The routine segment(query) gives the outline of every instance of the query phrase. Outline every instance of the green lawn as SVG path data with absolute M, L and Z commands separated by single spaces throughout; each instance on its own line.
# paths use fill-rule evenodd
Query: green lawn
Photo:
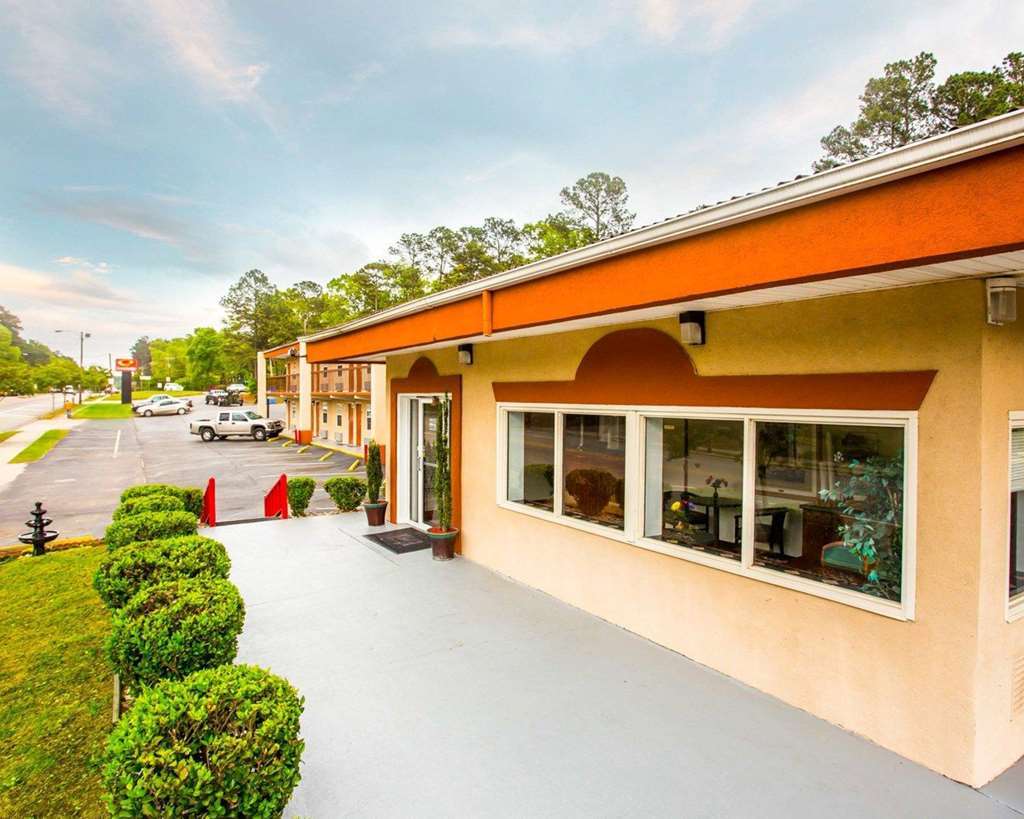
M 8 430 L 0 432 L 0 443 L 1 443 L 14 435 L 19 430 Z
M 109 630 L 109 617 L 91 585 L 92 575 L 106 551 L 101 546 L 50 554 L 41 558 L 22 558 L 0 565 L 0 715 L 0 816 L 27 817 L 103 816 L 98 760 L 110 725 L 111 677 L 102 654 L 103 639 Z
M 94 404 L 86 404 L 76 409 L 73 413 L 73 417 L 77 418 L 96 419 L 117 419 L 128 418 L 132 416 L 132 408 L 130 405 L 116 404 L 110 404 L 102 402 L 98 402 Z
M 38 460 L 48 452 L 64 437 L 68 434 L 68 430 L 64 429 L 46 431 L 32 443 L 23 449 L 9 461 L 13 464 L 30 462 Z

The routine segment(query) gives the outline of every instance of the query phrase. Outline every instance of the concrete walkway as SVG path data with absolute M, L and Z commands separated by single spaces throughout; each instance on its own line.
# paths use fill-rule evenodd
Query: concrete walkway
M 427 551 L 397 557 L 357 537 L 364 528 L 361 513 L 226 527 L 214 530 L 232 555 L 232 576 L 248 604 L 238 661 L 261 664 L 290 679 L 305 697 L 303 777 L 286 815 L 315 817 L 482 816 L 512 817 L 637 816 L 694 817 L 1008 817 L 1020 815 L 995 799 L 944 778 L 868 742 L 552 598 L 462 559 L 435 564 Z

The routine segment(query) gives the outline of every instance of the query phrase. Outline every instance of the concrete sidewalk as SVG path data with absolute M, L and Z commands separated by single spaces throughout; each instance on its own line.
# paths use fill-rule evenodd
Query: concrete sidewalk
M 234 526 L 212 531 L 229 547 L 233 578 L 246 600 L 247 616 L 238 660 L 266 666 L 290 679 L 305 697 L 303 776 L 286 816 L 522 816 L 823 817 L 1008 817 L 1020 815 L 996 801 L 610 624 L 463 559 L 436 564 L 427 550 L 398 557 L 358 537 L 366 529 L 361 513 Z
M 41 419 L 29 422 L 19 427 L 13 435 L 0 443 L 0 491 L 22 474 L 28 464 L 11 464 L 10 460 L 45 432 L 52 429 L 71 429 L 83 423 L 82 419 L 69 419 L 63 414 L 51 419 Z

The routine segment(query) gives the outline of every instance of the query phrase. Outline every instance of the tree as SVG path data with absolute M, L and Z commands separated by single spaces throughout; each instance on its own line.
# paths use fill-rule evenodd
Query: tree
M 109 383 L 109 374 L 108 370 L 97 365 L 91 365 L 81 373 L 81 381 L 83 388 L 95 392 L 99 392 L 105 389 Z
M 935 90 L 933 105 L 936 117 L 945 130 L 980 121 L 1007 112 L 1013 108 L 1009 103 L 1007 84 L 998 69 L 991 71 L 967 71 L 952 75 Z
M 523 232 L 515 224 L 514 220 L 488 217 L 477 231 L 476 237 L 495 264 L 497 270 L 507 270 L 525 263 L 525 238 Z
M 353 273 L 344 274 L 333 279 L 327 285 L 329 292 L 344 302 L 350 319 L 378 312 L 392 306 L 422 295 L 424 291 L 422 276 L 418 270 L 402 262 L 393 263 L 378 261 L 367 264 Z
M 602 172 L 594 172 L 577 180 L 574 185 L 562 189 L 560 195 L 561 201 L 568 209 L 566 216 L 579 228 L 589 228 L 597 241 L 628 231 L 632 226 L 636 214 L 627 210 L 628 196 L 625 182 L 619 177 L 614 177 Z
M 551 257 L 589 244 L 594 241 L 594 235 L 590 228 L 576 224 L 566 214 L 550 214 L 543 219 L 524 225 L 522 233 L 527 246 L 527 252 L 531 260 L 536 260 Z
M 149 344 L 151 355 L 151 374 L 158 384 L 169 382 L 180 382 L 185 380 L 188 372 L 187 349 L 187 342 L 185 338 L 175 338 L 171 339 L 152 339 Z
M 289 312 L 276 287 L 262 271 L 255 269 L 246 272 L 230 287 L 228 293 L 219 301 L 226 314 L 227 330 L 247 343 L 254 351 L 263 350 L 295 337 L 289 333 Z
M 151 375 L 151 355 L 148 336 L 142 336 L 134 342 L 130 350 L 131 356 L 139 362 L 139 370 Z
M 294 329 L 294 333 L 290 333 L 293 338 L 323 329 L 323 316 L 326 306 L 326 301 L 323 287 L 318 283 L 306 280 L 295 283 L 280 294 L 281 301 L 288 312 L 290 326 Z
M 81 381 L 82 373 L 77 363 L 64 356 L 54 356 L 50 362 L 33 370 L 33 377 L 37 387 L 44 390 L 53 389 L 61 389 L 68 385 L 75 385 Z
M 951 75 L 937 88 L 934 83 L 936 60 L 932 54 L 923 52 L 916 57 L 887 64 L 881 77 L 869 78 L 861 97 L 858 118 L 848 126 L 837 125 L 820 141 L 825 155 L 812 165 L 816 172 L 863 158 L 957 127 L 985 120 L 1024 105 L 1024 53 L 1014 51 L 990 71 L 966 71 Z
M 206 389 L 224 376 L 224 340 L 218 331 L 209 327 L 199 327 L 188 337 L 185 351 L 189 386 L 196 389 Z
M 0 323 L 0 396 L 30 394 L 34 392 L 34 385 L 30 369 L 22 360 L 21 351 L 13 342 L 14 334 L 6 323 Z

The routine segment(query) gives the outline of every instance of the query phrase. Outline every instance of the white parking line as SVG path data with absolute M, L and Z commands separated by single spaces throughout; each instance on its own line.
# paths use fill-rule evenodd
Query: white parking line
M 121 438 L 121 430 L 118 430 L 116 435 L 112 458 L 117 458 L 119 450 L 119 446 Z

